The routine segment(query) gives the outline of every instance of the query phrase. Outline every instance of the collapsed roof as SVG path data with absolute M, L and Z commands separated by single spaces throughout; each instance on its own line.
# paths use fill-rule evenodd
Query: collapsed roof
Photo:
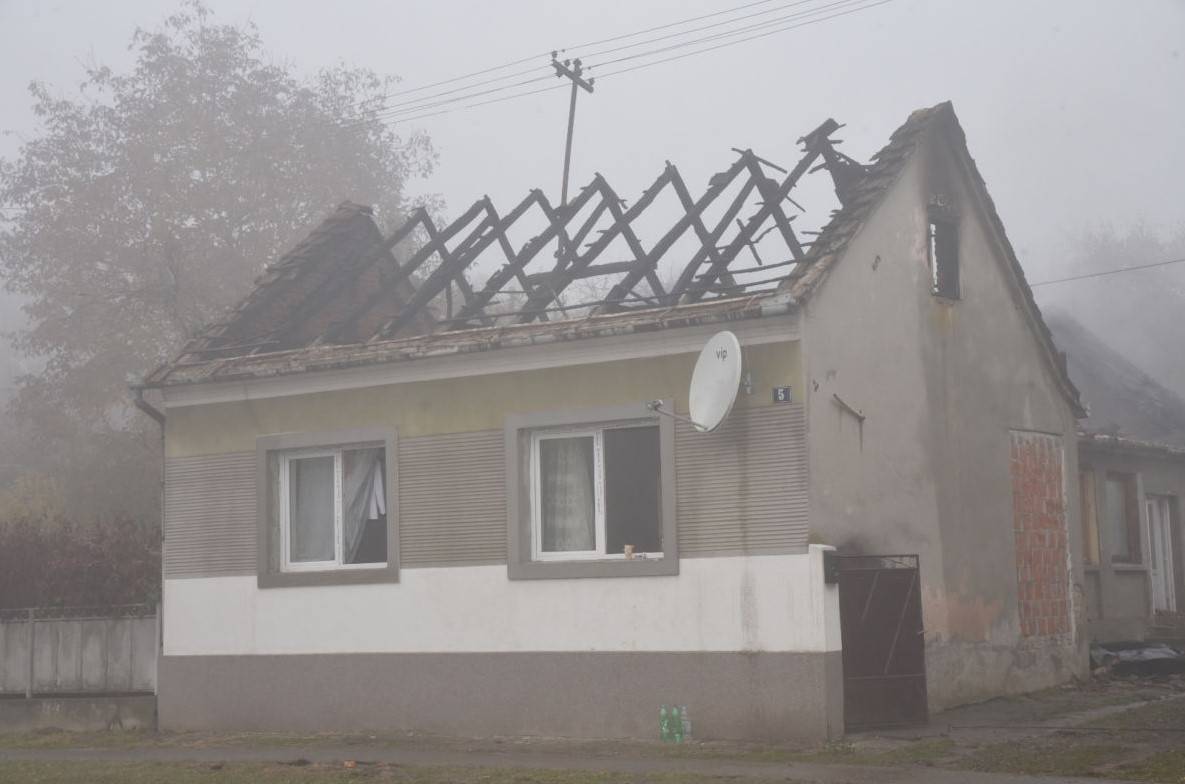
M 915 111 L 866 166 L 836 150 L 838 123 L 829 119 L 800 139 L 801 157 L 789 171 L 746 149 L 695 198 L 675 166 L 670 163 L 636 201 L 629 205 L 599 173 L 566 204 L 555 206 L 537 189 L 503 215 L 487 195 L 442 228 L 421 208 L 385 237 L 367 207 L 345 202 L 303 242 L 266 269 L 249 296 L 228 317 L 188 343 L 176 358 L 150 374 L 144 384 L 150 387 L 252 378 L 486 350 L 493 348 L 759 317 L 803 302 L 836 262 L 909 160 L 924 131 L 939 121 L 953 135 L 1004 245 L 1027 312 L 1056 377 L 1075 409 L 1080 410 L 1077 396 L 971 157 L 950 103 Z M 792 224 L 803 209 L 791 194 L 806 174 L 826 170 L 840 207 L 812 241 Z M 491 256 L 502 262 L 481 286 L 473 283 L 476 271 L 489 268 Z M 513 237 L 533 227 L 537 230 L 520 244 Z M 662 198 L 677 208 L 663 211 L 654 206 Z M 663 221 L 659 231 L 642 231 L 656 220 Z

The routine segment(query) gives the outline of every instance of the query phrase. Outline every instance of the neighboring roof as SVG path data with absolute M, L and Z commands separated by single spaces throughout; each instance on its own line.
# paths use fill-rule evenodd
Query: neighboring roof
M 1111 435 L 1096 433 L 1081 432 L 1078 437 L 1080 446 L 1098 451 L 1124 454 L 1185 462 L 1185 448 Z
M 147 378 L 144 385 L 154 387 L 285 374 L 630 332 L 785 312 L 782 303 L 804 303 L 838 260 L 905 167 L 921 139 L 932 127 L 950 133 L 1001 241 L 1027 314 L 1062 390 L 1077 413 L 1083 414 L 1077 391 L 1068 376 L 970 153 L 950 102 L 913 112 L 867 168 L 836 151 L 829 135 L 841 126 L 830 119 L 802 138 L 803 158 L 788 172 L 745 150 L 729 169 L 713 177 L 705 194 L 694 202 L 671 164 L 629 209 L 599 174 L 564 208 L 552 208 L 538 190 L 502 217 L 484 197 L 449 226 L 437 228 L 423 210 L 385 239 L 366 208 L 346 203 L 303 243 L 272 266 L 223 327 L 212 329 Z M 799 242 L 780 206 L 799 179 L 819 160 L 831 176 L 842 205 L 813 243 Z M 634 235 L 630 222 L 668 187 L 677 192 L 686 212 L 648 254 Z M 612 225 L 570 262 L 560 258 L 551 272 L 527 276 L 523 267 L 549 241 L 566 235 L 577 249 L 595 226 L 595 218 L 576 220 L 580 208 L 596 203 L 593 213 L 614 215 Z M 578 318 L 569 317 L 570 306 L 543 308 L 531 304 L 543 293 L 554 300 L 565 285 L 601 273 L 622 273 L 623 280 Z M 670 292 L 663 291 L 652 273 L 655 253 L 668 251 L 679 234 L 693 230 L 702 242 Z M 465 272 L 481 249 L 500 245 L 509 260 L 478 292 L 470 286 Z M 704 212 L 732 184 L 742 181 L 741 190 L 756 195 L 756 211 L 746 222 L 736 217 L 746 202 L 739 196 L 715 226 L 705 225 Z M 515 253 L 505 229 L 532 208 L 543 209 L 550 226 Z M 623 237 L 636 256 L 630 263 L 588 264 L 615 237 Z M 497 314 L 486 305 L 517 281 L 528 304 L 521 309 Z M 434 319 L 430 305 L 455 286 L 464 318 Z M 421 228 L 427 233 L 428 242 L 399 265 L 389 251 Z M 763 262 L 756 245 L 768 234 L 781 241 L 788 261 Z M 339 308 L 311 309 L 315 316 L 300 312 L 300 302 L 314 302 L 317 292 Z M 759 265 L 739 270 L 727 266 L 747 247 Z M 421 264 L 434 252 L 440 256 L 437 268 L 413 284 Z M 789 270 L 787 275 L 746 282 L 775 268 Z M 634 288 L 644 279 L 650 281 L 650 297 Z M 785 175 L 780 184 L 765 173 L 773 169 Z M 499 325 L 508 318 L 524 323 Z
M 1185 400 L 1159 383 L 1064 311 L 1055 311 L 1049 314 L 1047 321 L 1059 345 L 1067 352 L 1069 374 L 1082 390 L 1089 409 L 1089 416 L 1080 424 L 1086 432 L 1146 442 L 1185 447 Z

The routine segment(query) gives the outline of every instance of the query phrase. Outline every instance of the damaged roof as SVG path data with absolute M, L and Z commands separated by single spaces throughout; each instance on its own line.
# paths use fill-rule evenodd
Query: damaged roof
M 948 102 L 912 113 L 867 167 L 839 152 L 830 136 L 842 126 L 830 119 L 800 139 L 803 155 L 789 171 L 746 149 L 695 199 L 671 163 L 632 205 L 619 198 L 600 173 L 567 204 L 553 207 L 537 189 L 503 216 L 485 196 L 447 226 L 437 227 L 426 210 L 419 210 L 385 238 L 367 208 L 346 202 L 303 242 L 270 267 L 227 320 L 210 328 L 144 381 L 147 387 L 259 378 L 517 346 L 755 318 L 784 312 L 808 299 L 889 190 L 927 130 L 936 125 L 952 133 L 1004 245 L 1024 304 L 1064 392 L 1079 410 L 1078 396 L 1036 305 Z M 800 239 L 793 226 L 795 202 L 790 192 L 804 175 L 826 169 L 841 205 L 813 242 Z M 636 232 L 638 218 L 659 198 L 675 199 L 683 214 L 648 248 Z M 478 288 L 468 278 L 475 261 L 490 252 L 500 252 L 506 261 Z M 573 302 L 567 287 L 593 278 L 611 287 L 593 300 Z M 677 279 L 667 286 L 657 277 L 657 263 L 667 254 L 686 260 Z M 544 228 L 516 248 L 511 232 L 533 213 Z M 554 263 L 542 272 L 534 271 L 548 244 L 555 243 Z M 604 262 L 598 257 L 611 247 L 629 260 Z M 406 246 L 401 263 L 393 250 Z M 428 259 L 438 263 L 427 273 Z
M 1185 448 L 1185 400 L 1158 382 L 1064 311 L 1056 311 L 1048 315 L 1047 321 L 1059 344 L 1067 353 L 1069 374 L 1082 389 L 1090 410 L 1089 417 L 1079 424 L 1087 433 L 1114 437 L 1124 442 L 1131 441 L 1161 444 Z

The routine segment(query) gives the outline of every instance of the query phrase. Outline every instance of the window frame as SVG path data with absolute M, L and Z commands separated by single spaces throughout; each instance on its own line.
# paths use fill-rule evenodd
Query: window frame
M 935 203 L 931 203 L 927 211 L 926 235 L 926 250 L 929 264 L 930 280 L 930 293 L 936 298 L 949 302 L 955 302 L 963 299 L 963 286 L 960 255 L 961 237 L 959 213 L 950 206 Z M 942 254 L 940 245 L 946 248 L 948 254 Z M 938 238 L 941 230 L 943 234 L 943 242 Z M 943 282 L 950 284 L 944 288 Z
M 1083 563 L 1086 568 L 1098 569 L 1102 561 L 1102 547 L 1099 522 L 1098 495 L 1098 484 L 1096 472 L 1092 466 L 1079 466 L 1079 475 L 1080 520 L 1083 537 Z
M 659 427 L 658 423 L 649 421 L 639 422 L 628 421 L 608 423 L 572 429 L 566 428 L 543 428 L 530 430 L 530 483 L 531 549 L 533 561 L 628 560 L 624 554 L 607 553 L 608 537 L 606 518 L 608 500 L 606 486 L 604 435 L 606 431 L 636 428 Z M 580 437 L 593 437 L 594 505 L 594 549 L 582 551 L 559 551 L 549 552 L 542 549 L 543 538 L 541 464 L 539 452 L 541 441 Z M 636 552 L 633 557 L 644 559 L 659 559 L 665 556 L 660 552 Z M 661 483 L 661 431 L 660 427 L 660 479 Z M 661 529 L 661 518 L 658 522 Z
M 258 437 L 256 441 L 257 538 L 257 583 L 260 588 L 321 585 L 399 582 L 397 435 L 394 430 L 362 428 L 319 432 L 277 434 Z M 354 448 L 384 448 L 387 533 L 387 558 L 385 563 L 341 564 L 341 510 L 342 452 Z M 290 480 L 286 468 L 293 457 L 335 456 L 335 486 L 334 561 L 290 563 L 287 494 L 285 490 Z M 273 457 L 277 460 L 274 473 L 271 463 Z M 274 495 L 272 489 L 273 479 L 278 486 Z
M 281 572 L 323 571 L 357 569 L 378 569 L 387 567 L 387 562 L 357 563 L 353 564 L 343 562 L 343 522 L 344 452 L 355 450 L 379 448 L 378 443 L 340 445 L 335 447 L 286 450 L 276 450 L 279 463 L 277 474 L 279 484 L 278 513 L 280 529 L 280 558 Z M 334 507 L 333 534 L 334 558 L 328 561 L 291 561 L 291 481 L 290 466 L 292 461 L 320 457 L 333 457 Z M 386 456 L 384 449 L 384 463 Z
M 671 418 L 658 415 L 643 403 L 629 405 L 565 410 L 511 415 L 505 420 L 508 514 L 508 575 L 510 579 L 534 579 L 592 577 L 667 576 L 679 574 L 676 521 L 674 423 Z M 637 554 L 632 560 L 621 554 L 602 554 L 606 542 L 603 449 L 597 450 L 598 435 L 609 429 L 655 426 L 659 429 L 660 530 L 662 542 L 662 553 Z M 538 513 L 538 483 L 536 445 L 541 439 L 594 435 L 595 492 L 597 499 L 597 551 L 541 553 L 541 517 Z
M 1110 555 L 1110 562 L 1116 566 L 1146 568 L 1146 561 L 1143 551 L 1142 517 L 1143 513 L 1138 473 L 1115 470 L 1109 470 L 1105 473 L 1103 485 L 1103 509 L 1108 518 L 1105 522 L 1108 526 L 1108 541 L 1114 542 L 1115 531 L 1110 529 L 1114 522 L 1109 517 L 1107 495 L 1109 483 L 1115 482 L 1123 486 L 1123 524 L 1128 547 L 1127 554 L 1118 554 L 1112 551 Z

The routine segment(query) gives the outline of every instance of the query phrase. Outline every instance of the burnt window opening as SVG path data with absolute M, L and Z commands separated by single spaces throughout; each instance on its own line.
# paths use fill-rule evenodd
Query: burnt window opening
M 929 223 L 929 257 L 932 279 L 932 293 L 936 296 L 951 299 L 960 299 L 960 291 L 957 222 L 946 216 L 939 216 L 931 213 Z

